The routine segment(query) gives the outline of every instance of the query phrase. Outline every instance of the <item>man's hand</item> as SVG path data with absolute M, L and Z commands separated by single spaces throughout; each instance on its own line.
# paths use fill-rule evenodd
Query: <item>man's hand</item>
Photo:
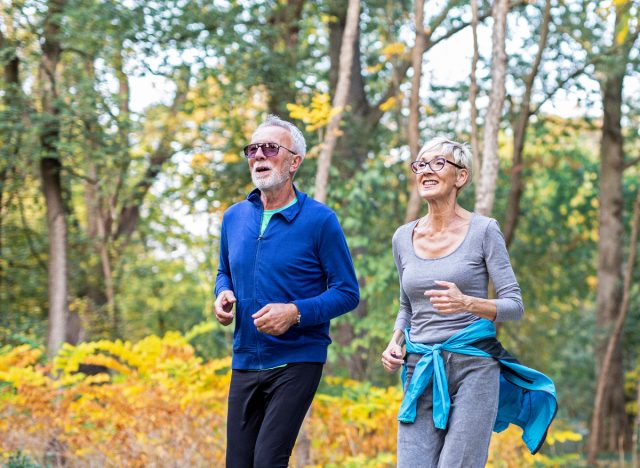
M 296 305 L 292 303 L 285 304 L 281 303 L 268 304 L 252 315 L 256 327 L 260 332 L 276 336 L 283 334 L 292 326 L 296 323 L 299 312 Z
M 232 290 L 225 290 L 218 295 L 214 303 L 214 311 L 216 319 L 224 326 L 231 324 L 234 318 L 233 305 L 237 301 Z

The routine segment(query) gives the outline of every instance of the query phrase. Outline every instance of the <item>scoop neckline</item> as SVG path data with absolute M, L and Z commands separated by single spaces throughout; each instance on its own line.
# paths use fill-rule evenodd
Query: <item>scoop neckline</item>
M 414 236 L 414 230 L 417 224 L 420 220 L 420 218 L 414 221 L 411 227 L 410 232 L 410 238 L 411 250 L 413 254 L 417 259 L 425 261 L 432 261 L 444 259 L 451 256 L 457 252 L 466 243 L 470 233 L 472 225 L 476 217 L 476 213 L 472 212 L 468 228 L 462 241 L 450 252 L 444 255 L 439 257 L 429 258 L 422 257 L 418 255 L 415 249 L 413 240 Z

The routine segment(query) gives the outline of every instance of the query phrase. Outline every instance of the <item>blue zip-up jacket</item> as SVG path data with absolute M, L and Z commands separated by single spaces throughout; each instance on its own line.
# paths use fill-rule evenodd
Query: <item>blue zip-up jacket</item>
M 333 318 L 353 310 L 359 302 L 359 288 L 352 261 L 344 235 L 335 213 L 324 205 L 308 197 L 294 187 L 299 202 L 273 216 L 262 236 L 260 230 L 263 208 L 259 190 L 252 191 L 245 200 L 230 207 L 224 214 L 221 231 L 219 268 L 215 288 L 216 295 L 225 290 L 233 290 L 237 300 L 236 306 L 232 369 L 266 369 L 293 362 L 326 362 L 328 344 L 332 343 L 329 334 L 329 322 Z M 250 316 L 269 303 L 296 303 L 301 316 L 300 323 L 278 337 L 259 333 Z
M 523 430 L 522 438 L 531 453 L 535 454 L 541 447 L 546 437 L 547 431 L 557 412 L 557 402 L 555 386 L 550 378 L 535 370 L 522 365 L 505 350 L 496 339 L 496 330 L 492 321 L 481 319 L 468 326 L 440 344 L 430 345 L 410 342 L 409 329 L 405 329 L 406 352 L 424 355 L 416 365 L 410 383 L 406 386 L 406 362 L 403 368 L 402 378 L 405 386 L 405 392 L 398 415 L 398 420 L 405 423 L 415 422 L 417 402 L 433 376 L 433 417 L 435 428 L 446 429 L 451 404 L 441 350 L 468 355 L 488 357 L 498 360 L 501 369 L 498 413 L 493 429 L 497 432 L 504 430 L 512 423 L 520 426 Z

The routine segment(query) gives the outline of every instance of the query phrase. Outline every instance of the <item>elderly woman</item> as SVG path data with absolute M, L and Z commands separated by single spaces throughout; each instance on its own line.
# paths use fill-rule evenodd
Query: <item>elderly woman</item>
M 458 194 L 471 180 L 471 153 L 465 145 L 440 137 L 428 141 L 410 167 L 416 175 L 417 189 L 429 207 L 426 215 L 397 229 L 392 241 L 394 257 L 400 280 L 400 306 L 391 341 L 382 354 L 382 364 L 387 371 L 393 372 L 403 366 L 404 394 L 399 416 L 397 456 L 399 467 L 482 467 L 486 462 L 492 429 L 500 431 L 513 422 L 524 429 L 523 439 L 533 454 L 540 448 L 557 409 L 553 383 L 544 375 L 521 365 L 503 349 L 496 339 L 494 322 L 519 320 L 524 312 L 520 289 L 512 268 L 502 234 L 495 220 L 466 210 L 456 202 Z M 488 300 L 488 280 L 493 284 L 497 298 Z

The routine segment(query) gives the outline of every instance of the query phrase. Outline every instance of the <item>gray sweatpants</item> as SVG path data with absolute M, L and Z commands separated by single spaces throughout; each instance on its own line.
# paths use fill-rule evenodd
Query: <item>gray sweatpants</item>
M 448 468 L 457 468 L 484 467 L 487 460 L 490 438 L 497 414 L 499 391 L 499 363 L 491 358 L 469 356 L 443 351 L 442 355 L 445 365 L 451 403 L 447 428 L 443 430 L 435 428 L 432 415 L 432 383 L 428 385 L 418 402 L 415 423 L 398 423 L 397 467 L 402 468 L 431 467 Z M 417 354 L 409 354 L 407 361 L 407 383 L 409 382 L 416 364 L 422 356 Z

